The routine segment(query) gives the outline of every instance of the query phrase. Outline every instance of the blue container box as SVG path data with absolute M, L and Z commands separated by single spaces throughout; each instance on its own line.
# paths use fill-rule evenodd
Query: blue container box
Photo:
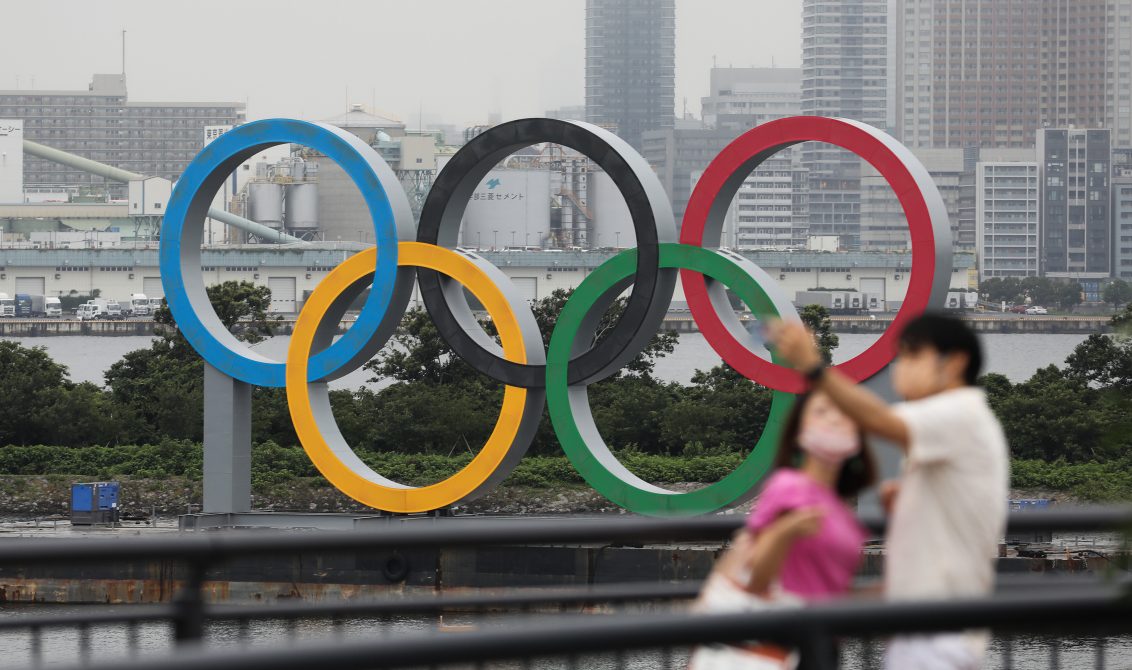
M 103 523 L 115 523 L 118 519 L 118 501 L 120 489 L 120 482 L 94 482 L 72 484 L 71 495 L 71 523 L 77 525 L 85 525 Z

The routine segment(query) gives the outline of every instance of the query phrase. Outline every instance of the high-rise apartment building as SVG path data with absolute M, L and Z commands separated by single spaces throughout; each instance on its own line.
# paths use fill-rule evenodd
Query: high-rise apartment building
M 0 118 L 22 119 L 26 139 L 147 176 L 156 176 L 175 181 L 204 145 L 206 126 L 235 126 L 245 120 L 245 104 L 234 102 L 208 102 L 186 103 L 138 102 L 127 100 L 125 75 L 95 74 L 87 91 L 17 90 L 0 91 Z M 125 197 L 126 185 L 26 155 L 24 161 L 24 187 L 95 187 L 108 190 L 115 197 Z
M 807 248 L 808 234 L 808 174 L 792 152 L 786 151 L 769 158 L 742 183 L 728 214 L 726 229 L 734 233 L 733 247 L 741 250 L 799 250 Z
M 1132 145 L 1132 0 L 895 0 L 896 79 L 894 88 L 898 137 L 911 147 L 1033 147 L 1037 130 L 1045 127 L 1112 128 L 1117 145 Z
M 888 0 L 803 0 L 802 114 L 847 117 L 884 129 L 887 125 Z M 811 235 L 839 235 L 843 249 L 858 249 L 860 244 L 861 202 L 861 159 L 847 151 L 823 143 L 805 143 L 803 147 L 802 165 L 808 170 L 810 183 L 809 215 Z
M 1112 276 L 1127 281 L 1132 280 L 1132 148 L 1114 148 L 1112 154 L 1112 183 L 1113 201 L 1112 206 L 1113 228 L 1113 267 Z
M 805 249 L 808 235 L 808 171 L 801 166 L 799 147 L 791 147 L 769 158 L 743 182 L 728 213 L 725 227 L 730 236 L 723 244 L 740 249 Z M 801 68 L 720 68 L 711 69 L 711 93 L 702 99 L 704 124 L 709 128 L 730 132 L 733 137 L 764 123 L 801 113 Z
M 675 0 L 586 0 L 586 121 L 609 127 L 639 150 L 644 132 L 673 128 L 675 106 Z
M 1038 136 L 1037 150 L 1041 193 L 1041 272 L 1043 276 L 1077 279 L 1100 279 L 1110 276 L 1112 255 L 1111 134 L 1109 130 L 1079 129 L 1044 129 Z
M 710 75 L 711 94 L 701 99 L 704 125 L 713 128 L 730 128 L 740 132 L 774 119 L 799 115 L 801 111 L 801 90 L 802 72 L 800 68 L 726 68 L 714 67 Z
M 715 129 L 699 127 L 678 127 L 660 131 L 644 132 L 641 153 L 657 173 L 664 188 L 670 199 L 677 225 L 680 225 L 694 186 L 695 176 L 701 173 L 723 148 L 735 138 L 739 133 L 731 129 Z
M 980 281 L 992 278 L 1037 276 L 1039 272 L 1039 167 L 1037 161 L 1023 162 L 978 162 L 975 169 L 975 182 L 976 204 L 975 208 L 977 251 Z
M 963 159 L 963 171 L 960 177 L 957 214 L 951 214 L 949 208 L 953 247 L 956 252 L 977 253 L 978 238 L 977 233 L 978 196 L 977 177 L 977 167 L 979 163 L 1032 163 L 1036 161 L 1036 152 L 1034 148 L 981 148 L 977 147 L 965 147 L 961 152 Z M 954 151 L 945 149 L 940 151 Z
M 861 217 L 860 250 L 865 251 L 880 251 L 889 252 L 910 250 L 911 242 L 907 219 L 896 195 L 884 177 L 869 166 L 864 169 L 861 181 Z M 962 179 L 964 170 L 963 151 L 954 149 L 915 149 L 914 153 L 928 171 L 943 198 L 952 225 L 958 220 Z M 953 244 L 958 250 L 961 246 L 957 242 L 953 232 Z M 974 252 L 973 246 L 964 250 Z

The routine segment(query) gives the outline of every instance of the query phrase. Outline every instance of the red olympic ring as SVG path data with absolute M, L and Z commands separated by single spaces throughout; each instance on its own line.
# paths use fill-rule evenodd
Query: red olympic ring
M 850 120 L 821 117 L 788 117 L 763 124 L 739 136 L 709 164 L 690 198 L 682 225 L 680 243 L 718 248 L 718 238 L 704 245 L 705 232 L 719 233 L 722 218 L 741 183 L 757 165 L 778 151 L 804 141 L 821 141 L 847 149 L 871 164 L 884 177 L 897 196 L 908 221 L 912 245 L 912 264 L 907 295 L 890 327 L 865 352 L 835 367 L 855 381 L 864 381 L 881 370 L 895 357 L 898 336 L 907 321 L 924 312 L 949 284 L 951 248 L 947 233 L 946 210 L 940 215 L 941 198 L 929 174 L 908 149 L 889 136 L 869 126 Z M 796 393 L 806 390 L 807 384 L 801 373 L 758 357 L 735 338 L 713 308 L 703 274 L 688 270 L 680 271 L 689 308 L 703 335 L 720 357 L 744 376 L 775 390 Z

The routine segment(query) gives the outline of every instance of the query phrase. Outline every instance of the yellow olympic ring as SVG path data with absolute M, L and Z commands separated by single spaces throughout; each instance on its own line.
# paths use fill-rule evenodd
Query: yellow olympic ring
M 360 503 L 389 512 L 409 513 L 446 507 L 493 483 L 493 477 L 507 458 L 518 431 L 529 391 L 521 387 L 506 386 L 499 418 L 485 445 L 465 468 L 445 480 L 424 487 L 409 487 L 383 477 L 364 464 L 348 447 L 335 449 L 327 439 L 345 445 L 337 425 L 319 425 L 316 416 L 329 416 L 329 398 L 325 381 L 308 383 L 308 367 L 317 332 L 324 316 L 338 298 L 352 286 L 373 276 L 377 261 L 377 248 L 371 248 L 349 258 L 332 271 L 312 292 L 297 319 L 286 359 L 286 391 L 291 418 L 301 443 L 317 469 L 337 488 Z M 516 363 L 527 363 L 528 356 L 517 317 L 500 290 L 482 270 L 461 254 L 439 246 L 403 241 L 398 246 L 398 265 L 429 268 L 447 275 L 467 288 L 485 307 L 498 331 L 505 358 Z

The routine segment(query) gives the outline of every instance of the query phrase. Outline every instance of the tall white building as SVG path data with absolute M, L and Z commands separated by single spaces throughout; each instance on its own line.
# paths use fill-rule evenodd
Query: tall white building
M 808 237 L 808 174 L 794 153 L 784 152 L 767 160 L 742 183 L 728 214 L 728 229 L 734 232 L 734 246 L 741 250 L 805 250 Z
M 23 202 L 23 120 L 10 120 L 0 119 L 0 204 L 14 204 Z
M 1039 167 L 1036 161 L 1026 162 L 979 162 L 976 167 L 976 238 L 980 281 L 996 277 L 1026 277 L 1039 275 Z

